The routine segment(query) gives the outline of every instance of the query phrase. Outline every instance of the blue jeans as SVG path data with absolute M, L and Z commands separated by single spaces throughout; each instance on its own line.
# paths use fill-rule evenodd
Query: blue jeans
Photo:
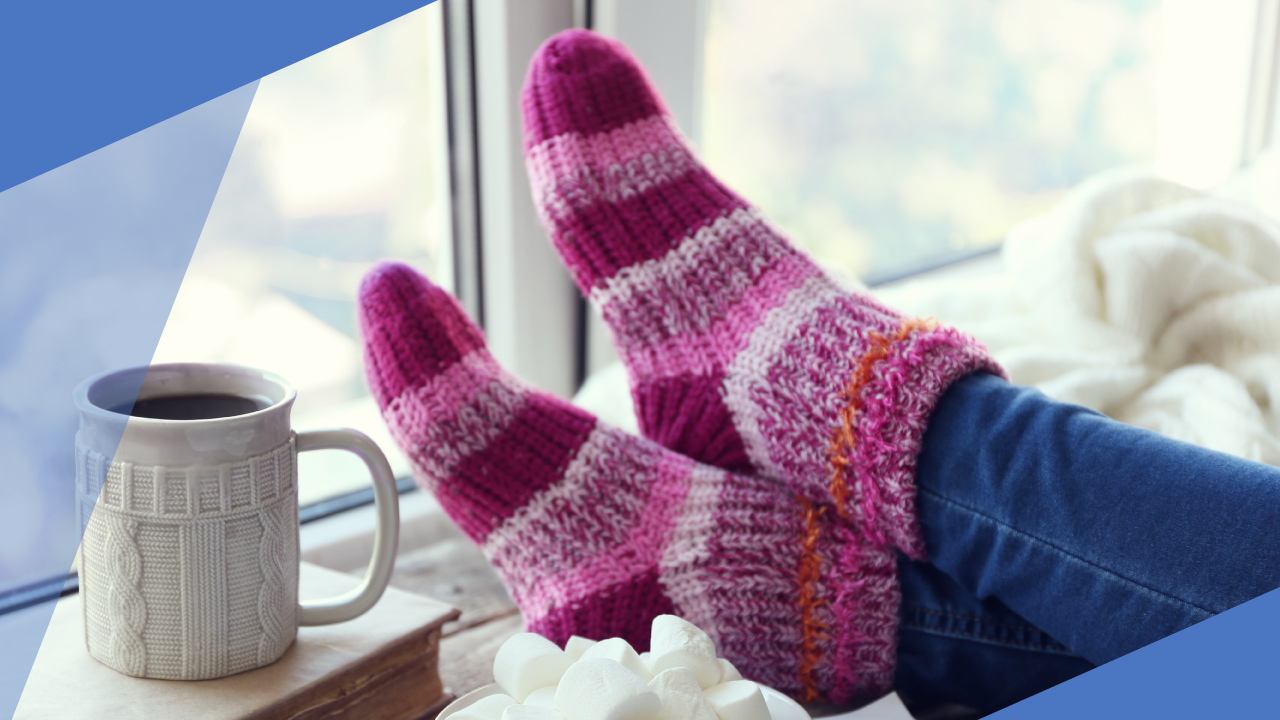
M 1280 469 L 1192 446 L 1114 421 L 1088 409 L 1051 400 L 1035 390 L 980 373 L 956 382 L 940 401 L 927 430 L 919 460 L 918 506 L 930 563 L 900 562 L 903 596 L 897 688 L 911 710 L 921 715 L 944 715 L 947 709 L 969 708 L 984 713 L 998 709 L 1280 586 Z

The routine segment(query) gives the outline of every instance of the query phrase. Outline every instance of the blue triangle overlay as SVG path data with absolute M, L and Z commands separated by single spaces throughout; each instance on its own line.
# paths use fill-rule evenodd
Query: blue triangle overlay
M 163 120 L 261 78 L 277 70 L 423 6 L 431 0 L 220 0 L 216 2 L 174 2 L 170 0 L 124 0 L 117 2 L 9 0 L 0 3 L 0 159 L 0 192 Z
M 70 392 L 85 377 L 110 369 L 149 364 L 256 91 L 256 81 L 0 194 L 0 338 L 0 453 L 4 466 L 0 489 L 0 592 L 53 576 L 65 576 L 73 560 L 81 530 L 76 521 L 73 440 L 78 423 Z M 0 719 L 12 716 L 49 621 L 54 603 L 44 602 L 0 617 Z
M 1280 684 L 1280 590 L 1273 591 L 1102 666 L 990 716 L 1002 720 L 1054 720 L 1160 718 L 1171 720 L 1241 717 L 1240 718 L 1280 717 L 1280 705 L 1275 690 Z M 1103 624 L 1108 618 L 1097 618 Z

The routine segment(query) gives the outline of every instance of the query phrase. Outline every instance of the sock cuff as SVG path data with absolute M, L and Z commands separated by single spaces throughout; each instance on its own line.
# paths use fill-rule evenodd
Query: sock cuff
M 740 475 L 696 465 L 661 563 L 663 580 L 678 614 L 709 632 L 721 652 L 749 677 L 798 698 L 842 703 L 854 698 L 872 699 L 889 691 L 894 673 L 899 599 L 895 551 L 871 545 L 830 507 L 795 495 L 778 482 L 755 475 Z
M 927 554 L 916 511 L 916 464 L 930 416 L 937 403 L 952 383 L 973 372 L 987 372 L 1007 379 L 1007 375 L 980 343 L 955 329 L 924 320 L 908 319 L 897 330 L 883 334 L 869 331 L 867 345 L 842 396 L 845 403 L 831 449 L 832 477 L 830 490 L 840 514 L 856 523 L 871 541 L 879 545 L 896 547 L 915 560 L 924 560 Z

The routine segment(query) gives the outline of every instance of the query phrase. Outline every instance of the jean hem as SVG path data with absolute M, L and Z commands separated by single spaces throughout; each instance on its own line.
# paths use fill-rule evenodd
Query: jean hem
M 902 621 L 898 628 L 945 637 L 960 638 L 997 647 L 1069 657 L 1077 656 L 1067 647 L 1044 634 L 1042 630 L 1033 625 L 1015 625 L 973 615 L 960 615 L 935 609 L 931 607 L 903 606 L 902 611 Z M 1044 642 L 1022 641 L 1000 636 L 1001 633 L 1043 635 Z M 993 626 L 999 629 L 995 632 L 983 632 Z M 913 615 L 920 619 L 910 619 Z

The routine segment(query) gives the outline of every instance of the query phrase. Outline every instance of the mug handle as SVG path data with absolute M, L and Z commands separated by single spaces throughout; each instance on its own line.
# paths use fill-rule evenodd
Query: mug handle
M 375 443 L 364 434 L 350 429 L 333 429 L 298 433 L 296 440 L 297 452 L 327 449 L 341 449 L 354 453 L 366 464 L 372 475 L 377 518 L 372 559 L 360 586 L 342 595 L 326 599 L 300 602 L 299 625 L 310 626 L 333 624 L 353 619 L 367 611 L 380 599 L 391 577 L 398 545 L 399 525 L 398 490 L 387 459 Z

